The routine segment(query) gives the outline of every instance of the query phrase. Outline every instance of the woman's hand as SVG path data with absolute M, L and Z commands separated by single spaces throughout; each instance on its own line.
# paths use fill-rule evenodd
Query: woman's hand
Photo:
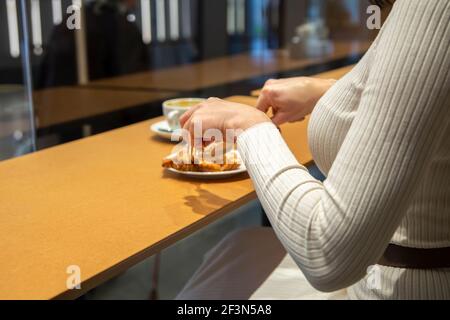
M 223 133 L 225 133 L 227 129 L 240 130 L 245 130 L 257 124 L 271 121 L 266 114 L 253 107 L 242 104 L 231 102 L 216 98 L 209 98 L 209 99 L 192 108 L 183 115 L 180 119 L 180 124 L 182 128 L 189 131 L 191 137 L 194 137 L 197 129 L 194 127 L 201 123 L 201 132 L 202 136 L 208 129 L 216 129 Z
M 277 126 L 287 122 L 294 122 L 299 121 L 312 112 L 316 104 L 324 94 L 336 81 L 331 79 L 323 79 L 304 77 L 296 77 L 277 80 L 268 80 L 264 85 L 257 103 L 257 108 L 263 112 L 267 112 L 272 107 L 273 116 L 272 120 Z

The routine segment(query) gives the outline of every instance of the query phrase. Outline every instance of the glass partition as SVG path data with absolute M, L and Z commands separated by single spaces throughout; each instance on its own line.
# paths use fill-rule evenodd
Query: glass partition
M 1 25 L 0 32 L 0 66 L 1 70 L 0 75 L 0 161 L 28 153 L 35 149 L 35 133 L 33 105 L 31 99 L 31 81 L 30 58 L 27 43 L 28 43 L 27 20 L 27 12 L 23 6 L 25 1 L 8 0 L 0 2 Z

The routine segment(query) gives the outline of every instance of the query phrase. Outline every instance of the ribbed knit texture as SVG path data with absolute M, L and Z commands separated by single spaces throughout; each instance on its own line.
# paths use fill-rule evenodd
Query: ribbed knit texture
M 323 292 L 349 287 L 350 298 L 421 299 L 450 298 L 450 270 L 411 270 L 383 267 L 378 267 L 379 287 L 368 286 L 367 267 L 376 264 L 389 242 L 409 247 L 428 248 L 450 246 L 450 31 L 450 0 L 398 0 L 384 26 L 372 47 L 352 72 L 336 83 L 318 103 L 311 118 L 309 130 L 309 142 L 315 161 L 327 178 L 323 184 L 316 180 L 295 159 L 276 127 L 269 123 L 258 125 L 244 132 L 238 139 L 238 146 L 263 206 L 280 240 L 313 286 Z

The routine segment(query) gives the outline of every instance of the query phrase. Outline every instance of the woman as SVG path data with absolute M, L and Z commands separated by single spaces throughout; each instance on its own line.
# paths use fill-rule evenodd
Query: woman
M 291 297 L 285 291 L 303 286 L 296 297 L 324 297 L 319 292 L 333 292 L 333 296 L 344 293 L 354 299 L 450 299 L 450 293 L 450 96 L 450 1 L 398 0 L 375 42 L 365 56 L 349 74 L 337 82 L 305 78 L 268 81 L 258 102 L 258 110 L 244 105 L 211 99 L 186 114 L 181 121 L 185 129 L 191 129 L 194 122 L 201 121 L 204 130 L 211 128 L 244 130 L 237 140 L 239 150 L 246 164 L 259 198 L 278 238 L 289 254 L 278 267 L 280 247 L 273 244 L 276 240 L 269 231 L 251 231 L 251 238 L 240 233 L 228 239 L 209 255 L 208 261 L 181 294 L 180 298 L 245 298 L 240 291 L 252 294 L 270 288 L 257 297 L 270 298 Z M 309 129 L 309 143 L 316 163 L 327 178 L 323 184 L 316 180 L 298 163 L 285 143 L 276 126 L 301 119 L 312 111 Z M 264 250 L 268 250 L 267 261 L 277 261 L 272 272 L 266 272 L 267 279 L 254 279 L 257 286 L 251 290 L 245 287 L 254 272 L 258 272 L 266 262 Z M 294 261 L 311 286 L 305 284 L 291 266 Z M 271 106 L 274 115 L 271 120 L 264 114 Z M 371 265 L 376 265 L 373 272 L 366 273 Z M 278 273 L 280 267 L 292 273 Z

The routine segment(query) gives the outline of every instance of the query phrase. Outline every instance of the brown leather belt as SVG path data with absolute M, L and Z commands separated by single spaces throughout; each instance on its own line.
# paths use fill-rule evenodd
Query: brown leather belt
M 426 249 L 412 248 L 389 244 L 383 255 L 378 263 L 379 265 L 398 268 L 413 269 L 435 269 L 450 268 L 450 247 L 440 248 Z

